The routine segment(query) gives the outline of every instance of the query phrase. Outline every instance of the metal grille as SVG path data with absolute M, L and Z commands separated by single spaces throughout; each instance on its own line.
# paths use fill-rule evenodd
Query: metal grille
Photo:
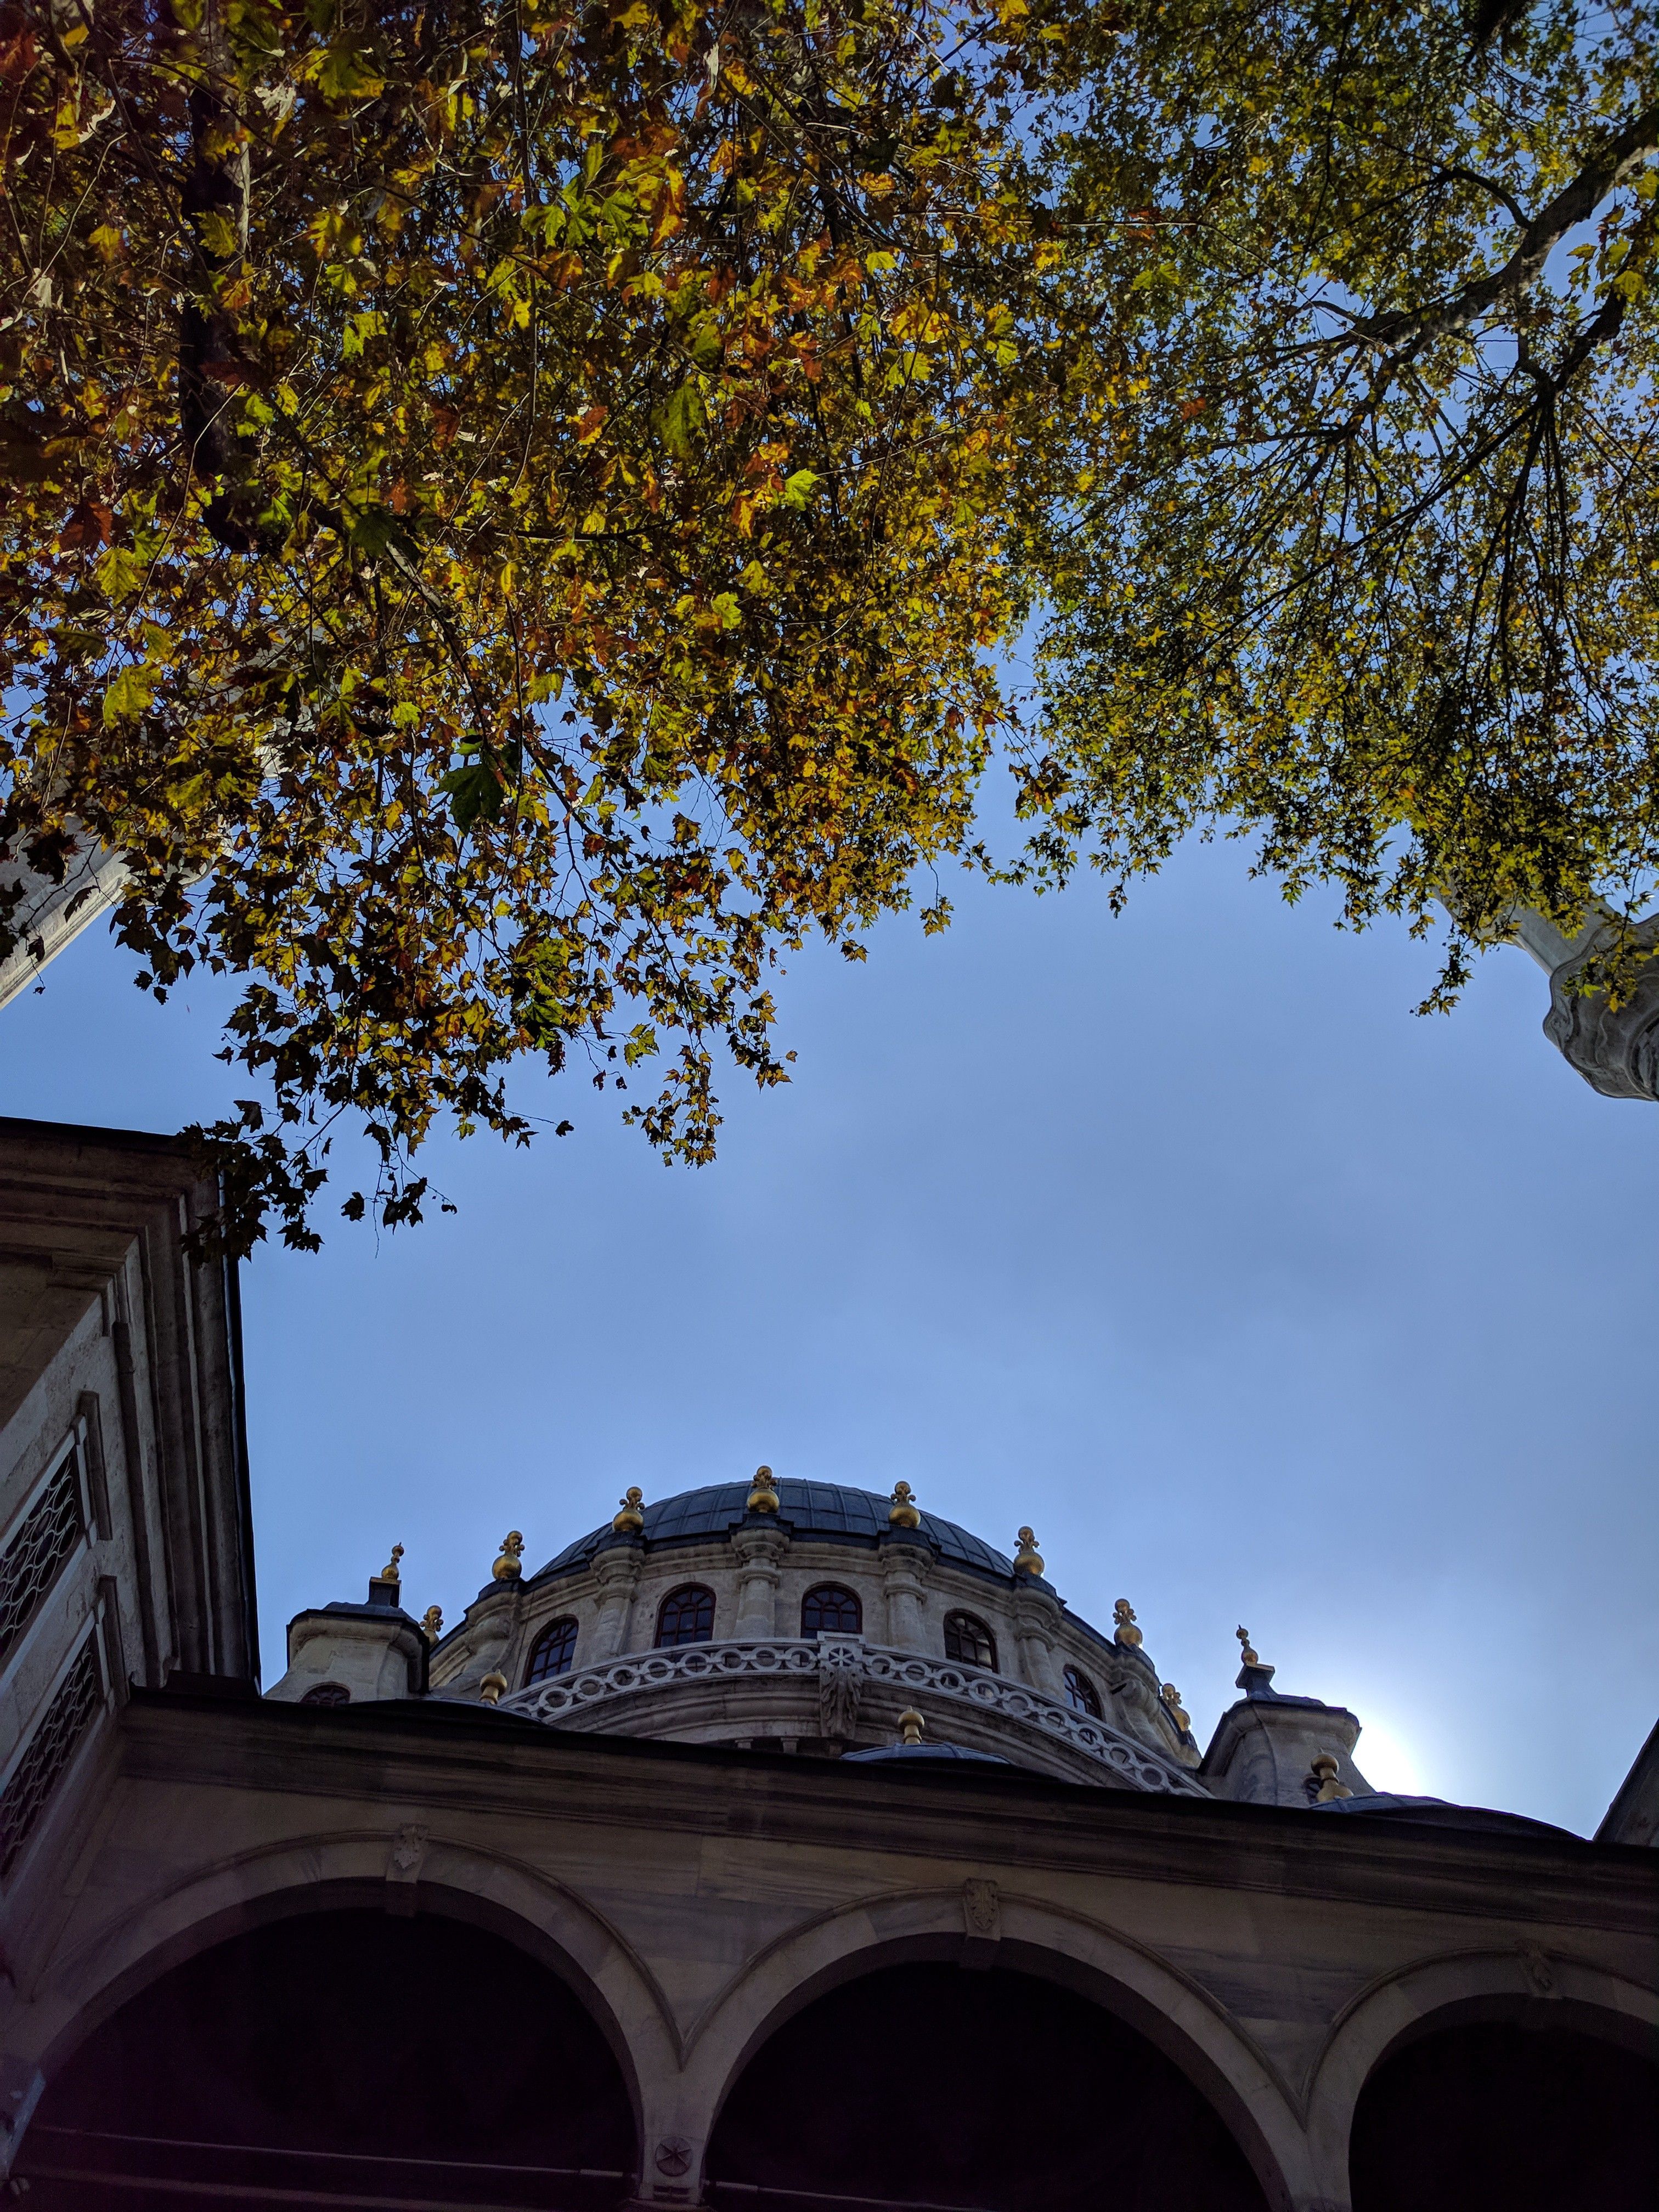
M 993 1633 L 982 1620 L 966 1612 L 947 1613 L 944 1624 L 945 1650 L 949 1659 L 995 1670 L 997 1665 L 996 1647 Z
M 84 1531 L 78 1450 L 71 1447 L 0 1557 L 0 1660 L 11 1650 L 33 1615 Z
M 658 1647 L 673 1647 L 711 1641 L 714 1613 L 714 1595 L 707 1587 L 693 1584 L 675 1590 L 664 1601 L 659 1617 L 657 1640 Z
M 1103 1717 L 1099 1698 L 1091 1680 L 1079 1668 L 1067 1664 L 1063 1671 L 1063 1684 L 1066 1703 L 1071 1709 L 1097 1719 Z
M 804 1638 L 823 1633 L 860 1634 L 862 1631 L 861 1604 L 856 1594 L 844 1587 L 830 1584 L 819 1586 L 809 1591 L 803 1601 L 801 1632 Z
M 578 1621 L 572 1616 L 553 1621 L 538 1638 L 531 1652 L 525 1679 L 526 1686 L 570 1672 L 578 1634 Z
M 101 1701 L 101 1679 L 94 1638 L 88 1638 L 39 1723 L 21 1759 L 0 1796 L 0 1880 L 7 1877 L 33 1829 L 52 1791 Z

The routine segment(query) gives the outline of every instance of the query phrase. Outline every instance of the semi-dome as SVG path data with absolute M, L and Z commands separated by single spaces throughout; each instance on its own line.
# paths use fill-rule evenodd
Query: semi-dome
M 1197 1795 L 1198 1749 L 1130 1625 L 1109 1637 L 1073 1614 L 1048 1581 L 1028 1528 L 1014 1557 L 958 1523 L 921 1508 L 902 1483 L 890 1497 L 858 1486 L 773 1475 L 763 1468 L 752 1480 L 707 1485 L 657 1499 L 630 1492 L 613 1521 L 568 1545 L 531 1577 L 519 1577 L 516 1531 L 489 1585 L 433 1654 L 430 1680 L 437 1692 L 499 1696 L 501 1710 L 562 1729 L 763 1747 L 832 1759 L 884 1752 L 897 1744 L 899 1714 L 912 1706 L 924 1716 L 930 1755 L 1000 1761 L 1070 1780 Z

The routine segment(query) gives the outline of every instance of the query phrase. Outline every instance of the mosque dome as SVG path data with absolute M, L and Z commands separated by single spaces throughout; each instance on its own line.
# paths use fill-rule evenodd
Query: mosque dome
M 750 1481 L 709 1485 L 651 1501 L 631 1489 L 611 1522 L 568 1545 L 532 1575 L 521 1574 L 515 1530 L 488 1586 L 431 1656 L 431 1688 L 441 1695 L 495 1698 L 501 1711 L 561 1729 L 733 1746 L 880 1766 L 892 1758 L 923 1765 L 962 1758 L 1109 1786 L 1200 1796 L 1199 1753 L 1174 1699 L 1164 1694 L 1127 1606 L 1109 1637 L 1072 1613 L 1049 1580 L 1029 1528 L 1012 1554 L 919 1505 L 903 1482 L 889 1497 L 845 1485 L 782 1478 L 763 1468 Z

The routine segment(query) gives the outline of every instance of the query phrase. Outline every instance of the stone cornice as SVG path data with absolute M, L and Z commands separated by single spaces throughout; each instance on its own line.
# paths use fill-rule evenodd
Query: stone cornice
M 1576 1927 L 1659 1938 L 1659 1852 L 1533 1833 L 1462 1831 L 1056 1781 L 1018 1771 L 952 1764 L 868 1766 L 639 1738 L 568 1734 L 494 1711 L 434 1700 L 326 1710 L 252 1701 L 234 1706 L 185 1694 L 137 1692 L 120 1718 L 120 1771 L 129 1782 L 252 1790 L 285 1797 L 370 1800 L 379 1820 L 401 1802 L 458 1818 L 496 1815 L 750 1840 L 884 1856 L 916 1854 L 977 1866 L 1001 1862 L 1123 1880 L 1266 1893 L 1540 1927 Z

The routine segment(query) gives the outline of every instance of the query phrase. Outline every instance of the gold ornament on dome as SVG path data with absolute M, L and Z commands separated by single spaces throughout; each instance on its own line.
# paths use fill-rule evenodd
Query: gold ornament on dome
M 520 1531 L 510 1530 L 503 1540 L 501 1551 L 492 1567 L 492 1577 L 500 1580 L 515 1580 L 521 1577 L 521 1557 L 525 1540 Z
M 757 1468 L 753 1485 L 746 1502 L 746 1510 L 774 1515 L 780 1510 L 781 1503 L 770 1468 L 763 1465 Z
M 905 1747 L 916 1747 L 921 1744 L 926 1723 L 923 1715 L 913 1707 L 902 1711 L 899 1717 L 900 1736 L 901 1744 Z
M 494 1706 L 508 1688 L 507 1678 L 499 1672 L 492 1671 L 483 1675 L 479 1686 L 479 1699 Z
M 639 1486 L 630 1486 L 621 1498 L 619 1510 L 614 1515 L 611 1525 L 614 1532 L 637 1534 L 643 1529 L 642 1491 Z
M 1114 1618 L 1115 1622 L 1115 1640 L 1120 1645 L 1133 1649 L 1139 1647 L 1144 1640 L 1142 1632 L 1136 1623 L 1136 1611 L 1127 1599 L 1120 1598 L 1114 1605 Z
M 918 1529 L 921 1523 L 921 1513 L 915 1503 L 912 1487 L 907 1481 L 900 1480 L 895 1485 L 889 1515 L 889 1525 L 906 1529 Z
M 1241 1646 L 1242 1663 L 1247 1667 L 1255 1667 L 1261 1664 L 1258 1654 L 1252 1645 L 1247 1630 L 1242 1625 L 1234 1631 L 1236 1637 Z
M 1020 1528 L 1018 1532 L 1018 1547 L 1012 1564 L 1016 1571 L 1040 1577 L 1045 1572 L 1045 1564 L 1042 1556 L 1036 1547 L 1036 1540 L 1033 1529 L 1028 1526 Z
M 422 1617 L 422 1626 L 428 1642 L 434 1645 L 440 1640 L 442 1632 L 443 1617 L 441 1608 L 434 1604 L 427 1608 Z
M 1324 1752 L 1313 1759 L 1305 1785 L 1311 1802 L 1321 1803 L 1350 1798 L 1352 1791 L 1339 1781 L 1340 1762 L 1336 1756 Z
M 397 1543 L 392 1547 L 390 1559 L 386 1565 L 375 1579 L 397 1583 L 400 1582 L 399 1561 L 404 1555 L 405 1547 L 402 1543 Z
M 1165 1683 L 1162 1686 L 1160 1694 L 1177 1728 L 1184 1734 L 1190 1726 L 1190 1717 L 1181 1705 L 1179 1692 L 1172 1683 Z

